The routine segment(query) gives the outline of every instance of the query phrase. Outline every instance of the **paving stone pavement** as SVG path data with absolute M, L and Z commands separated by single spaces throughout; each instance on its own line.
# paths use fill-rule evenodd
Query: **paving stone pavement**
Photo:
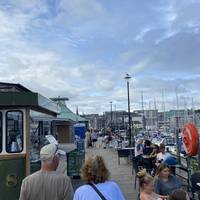
M 117 152 L 113 149 L 107 148 L 109 149 L 95 148 L 89 148 L 91 149 L 86 149 L 86 157 L 94 155 L 101 155 L 104 159 L 107 166 L 110 171 L 111 175 L 111 180 L 113 180 L 118 183 L 124 195 L 127 200 L 137 200 L 138 194 L 137 190 L 134 189 L 134 173 L 132 176 L 132 168 L 130 163 L 127 163 L 127 159 L 125 158 L 120 158 L 120 165 L 118 165 L 118 159 Z

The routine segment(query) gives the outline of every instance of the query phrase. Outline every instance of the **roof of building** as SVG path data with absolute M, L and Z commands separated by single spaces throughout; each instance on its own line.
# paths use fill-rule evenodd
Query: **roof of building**
M 57 101 L 56 101 L 61 110 L 59 116 L 58 114 L 58 118 L 68 119 L 76 122 L 87 122 L 88 120 L 78 115 L 77 115 L 74 113 L 66 106 L 65 101 L 59 100 Z
M 0 92 L 32 92 L 32 91 L 20 84 L 12 83 L 10 83 L 0 82 Z
M 56 116 L 59 112 L 59 108 L 56 103 L 49 99 L 37 93 L 33 92 L 30 90 L 19 84 L 8 83 L 4 83 L 0 82 L 0 108 L 11 108 L 24 107 L 28 107 L 34 110 L 39 111 Z

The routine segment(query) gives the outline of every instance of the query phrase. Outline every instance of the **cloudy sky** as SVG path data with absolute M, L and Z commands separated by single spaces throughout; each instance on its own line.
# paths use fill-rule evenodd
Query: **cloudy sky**
M 19 83 L 32 90 L 48 97 L 64 96 L 70 98 L 67 104 L 74 112 L 78 104 L 80 114 L 99 113 L 110 110 L 110 101 L 113 101 L 113 110 L 127 110 L 127 95 L 125 74 L 129 73 L 132 77 L 130 81 L 130 89 L 131 109 L 141 109 L 141 92 L 144 96 L 144 107 L 147 109 L 156 107 L 160 110 L 164 109 L 163 102 L 165 102 L 165 109 L 176 109 L 176 90 L 178 98 L 179 107 L 196 108 L 200 107 L 200 13 L 200 0 L 97 0 L 0 0 L 0 82 L 8 82 Z

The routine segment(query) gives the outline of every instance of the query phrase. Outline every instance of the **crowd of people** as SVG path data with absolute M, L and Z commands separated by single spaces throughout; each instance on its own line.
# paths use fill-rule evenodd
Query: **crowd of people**
M 57 167 L 58 169 L 59 160 L 58 147 L 54 144 L 48 144 L 41 148 L 40 154 L 41 164 L 41 169 L 33 174 L 26 177 L 23 181 L 21 187 L 20 198 L 19 200 L 74 200 L 94 200 L 98 199 L 109 200 L 126 200 L 118 184 L 110 179 L 110 173 L 104 161 L 103 157 L 99 156 L 89 157 L 82 166 L 80 173 L 80 175 L 85 184 L 81 186 L 74 192 L 70 178 L 65 174 L 56 172 Z M 169 200 L 167 199 L 175 200 L 188 200 L 188 196 L 186 192 L 180 189 L 182 186 L 182 182 L 175 176 L 171 170 L 171 166 L 166 162 L 170 160 L 170 155 L 167 151 L 166 153 L 164 144 L 158 145 L 153 144 L 148 140 L 144 141 L 139 139 L 135 147 L 135 155 L 137 166 L 141 166 L 144 168 L 137 173 L 139 180 L 139 200 Z M 89 149 L 90 146 L 96 147 L 98 138 L 97 132 L 88 131 L 86 134 L 86 145 Z M 108 142 L 112 140 L 112 132 L 108 130 L 107 140 Z
M 165 145 L 161 143 L 160 146 L 156 145 L 157 144 L 152 144 L 150 140 L 145 140 L 144 143 L 142 139 L 139 139 L 136 144 L 135 149 L 135 157 L 137 165 L 138 166 L 142 166 L 147 169 L 147 170 L 150 174 L 154 176 L 156 172 L 157 167 L 161 164 L 159 163 L 165 163 L 171 166 L 172 171 L 174 166 L 178 163 L 177 162 L 176 158 L 172 156 L 169 152 L 166 151 Z
M 183 191 L 176 192 L 175 191 L 183 186 L 182 181 L 174 175 L 174 171 L 177 161 L 175 157 L 173 157 L 170 153 L 166 151 L 165 145 L 161 143 L 160 146 L 153 144 L 148 140 L 143 141 L 142 139 L 139 139 L 135 147 L 135 153 L 136 167 L 140 167 L 141 171 L 138 172 L 137 176 L 139 177 L 140 193 L 140 200 L 145 200 L 149 199 L 153 200 L 168 199 L 171 197 L 171 199 L 178 199 L 176 196 L 181 192 L 183 193 Z M 185 198 L 187 200 L 187 194 Z
M 168 181 L 166 181 L 166 182 L 160 177 L 157 178 L 157 181 L 164 181 L 163 182 L 159 187 L 158 185 L 159 183 L 158 182 L 156 183 L 157 185 L 155 186 L 155 181 L 153 177 L 144 170 L 140 171 L 137 175 L 139 178 L 139 182 L 140 190 L 139 199 L 142 200 L 189 200 L 189 197 L 186 191 L 182 189 L 180 183 L 175 182 L 174 185 L 170 183 L 169 185 L 168 182 Z M 169 172 L 165 172 L 164 178 L 167 180 L 169 180 L 170 177 L 172 177 Z M 161 165 L 163 169 L 164 169 L 162 165 L 161 163 Z M 162 188 L 161 190 L 159 189 Z
M 93 148 L 100 147 L 104 148 L 111 147 L 112 143 L 112 142 L 115 137 L 111 130 L 112 129 L 107 129 L 105 134 L 100 134 L 98 130 L 92 129 L 88 129 L 85 134 L 85 146 L 86 148 L 90 148 L 95 147 Z M 97 145 L 98 143 L 98 147 Z

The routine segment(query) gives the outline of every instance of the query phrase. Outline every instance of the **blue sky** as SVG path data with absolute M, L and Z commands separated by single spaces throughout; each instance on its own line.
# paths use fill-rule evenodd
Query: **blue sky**
M 48 97 L 66 96 L 71 100 L 67 104 L 74 112 L 78 104 L 80 113 L 100 113 L 110 110 L 110 100 L 118 111 L 127 109 L 126 81 L 123 79 L 127 71 L 132 77 L 130 84 L 131 110 L 141 108 L 141 94 L 143 90 L 145 109 L 154 108 L 154 100 L 158 109 L 162 111 L 162 92 L 163 90 L 166 109 L 176 109 L 176 88 L 179 100 L 179 107 L 192 107 L 192 98 L 195 108 L 199 108 L 200 96 L 200 91 L 199 87 L 200 81 L 200 0 L 156 0 L 152 1 L 142 0 L 52 0 L 0 0 L 0 82 L 16 82 L 22 84 L 32 90 L 40 93 Z

